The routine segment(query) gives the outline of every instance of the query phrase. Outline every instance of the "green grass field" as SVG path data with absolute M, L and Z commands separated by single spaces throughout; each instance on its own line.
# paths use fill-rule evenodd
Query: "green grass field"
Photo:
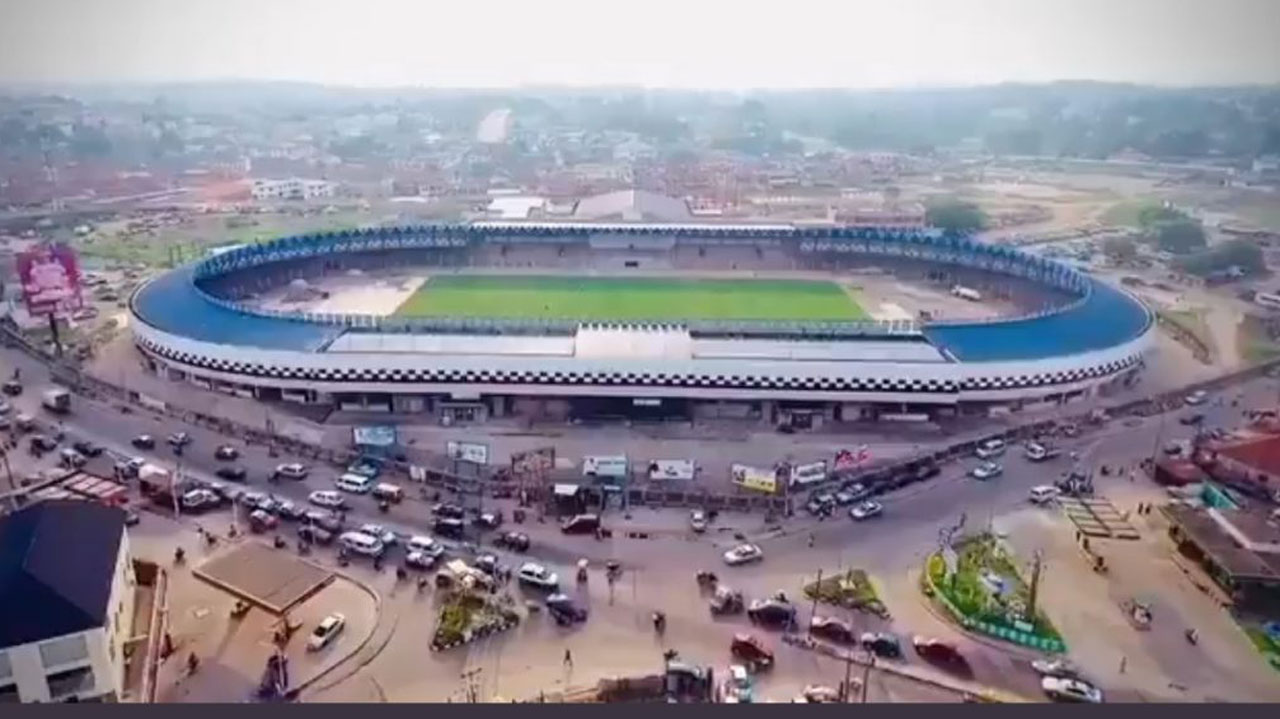
M 578 278 L 538 276 L 454 275 L 432 277 L 396 311 L 397 316 L 527 318 L 601 320 L 766 320 L 851 321 L 865 319 L 866 315 L 844 290 L 833 282 L 800 280 L 727 280 L 642 278 Z

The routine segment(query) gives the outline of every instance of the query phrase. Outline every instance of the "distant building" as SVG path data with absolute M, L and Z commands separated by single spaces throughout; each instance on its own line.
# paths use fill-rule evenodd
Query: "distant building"
M 133 634 L 135 576 L 125 529 L 125 510 L 83 500 L 44 501 L 0 518 L 0 702 L 119 701 L 125 690 L 125 644 Z
M 281 180 L 255 179 L 252 184 L 251 195 L 254 200 L 268 200 L 277 199 L 302 200 L 333 197 L 334 193 L 334 183 L 322 180 L 292 178 Z
M 1280 155 L 1271 154 L 1273 155 L 1263 155 L 1254 159 L 1252 163 L 1252 171 L 1260 175 L 1265 175 L 1280 174 Z

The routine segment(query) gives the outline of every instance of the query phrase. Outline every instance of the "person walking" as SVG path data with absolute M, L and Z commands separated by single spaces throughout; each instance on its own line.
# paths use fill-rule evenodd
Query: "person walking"
M 564 655 L 563 664 L 568 667 L 572 668 L 573 664 L 571 653 L 570 649 L 566 647 Z

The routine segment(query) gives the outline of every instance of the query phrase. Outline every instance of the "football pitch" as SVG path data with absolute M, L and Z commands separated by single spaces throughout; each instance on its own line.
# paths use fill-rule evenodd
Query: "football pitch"
M 658 320 L 663 321 L 692 320 L 849 321 L 868 318 L 859 305 L 835 282 L 803 280 L 745 280 L 665 278 L 583 278 L 540 276 L 450 275 L 429 278 L 394 314 L 409 317 L 465 317 L 575 319 L 594 321 Z

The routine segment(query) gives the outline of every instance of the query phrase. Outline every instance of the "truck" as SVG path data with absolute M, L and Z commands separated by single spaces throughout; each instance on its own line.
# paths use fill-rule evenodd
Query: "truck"
M 64 389 L 59 388 L 55 388 L 44 391 L 42 398 L 42 406 L 49 411 L 58 414 L 65 414 L 70 411 L 71 399 L 70 392 Z
M 142 495 L 147 497 L 159 505 L 171 505 L 175 500 L 174 494 L 176 490 L 172 473 L 167 469 L 152 463 L 145 463 L 138 470 L 139 489 Z

